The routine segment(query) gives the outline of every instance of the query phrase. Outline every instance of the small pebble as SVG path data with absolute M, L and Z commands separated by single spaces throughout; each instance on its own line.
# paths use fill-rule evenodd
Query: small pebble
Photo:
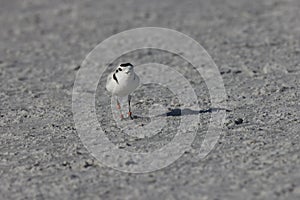
M 78 65 L 74 68 L 74 72 L 75 71 L 79 70 L 81 66 L 79 65 Z
M 236 125 L 242 124 L 243 123 L 243 119 L 241 118 L 237 118 L 239 119 L 235 119 L 235 121 L 234 121 Z

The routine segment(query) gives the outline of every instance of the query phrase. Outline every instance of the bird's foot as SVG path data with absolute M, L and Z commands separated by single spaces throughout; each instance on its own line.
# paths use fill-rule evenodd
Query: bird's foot
M 117 104 L 117 109 L 120 110 L 121 108 L 120 104 Z
M 132 115 L 132 112 L 128 112 L 128 116 L 132 121 L 134 119 Z

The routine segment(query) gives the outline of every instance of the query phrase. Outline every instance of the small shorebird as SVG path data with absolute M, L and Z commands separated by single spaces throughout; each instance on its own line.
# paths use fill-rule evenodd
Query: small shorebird
M 127 96 L 128 98 L 128 106 L 129 112 L 128 110 L 128 115 L 132 120 L 133 118 L 130 105 L 131 101 L 131 96 L 130 94 L 138 87 L 140 83 L 140 79 L 136 73 L 134 71 L 134 66 L 130 63 L 122 63 L 117 67 L 115 71 L 110 74 L 107 78 L 106 88 L 112 95 L 117 97 L 117 108 L 120 112 L 120 116 L 122 120 L 124 118 L 121 110 L 121 106 L 119 101 L 119 97 L 120 98 Z

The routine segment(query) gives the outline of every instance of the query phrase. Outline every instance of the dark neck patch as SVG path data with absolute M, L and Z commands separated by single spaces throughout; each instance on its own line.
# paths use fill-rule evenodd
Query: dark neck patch
M 118 85 L 119 83 L 115 73 L 113 74 L 113 78 L 117 83 Z

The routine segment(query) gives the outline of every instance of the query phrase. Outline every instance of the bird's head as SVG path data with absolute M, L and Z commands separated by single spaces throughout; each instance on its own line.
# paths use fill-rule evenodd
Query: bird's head
M 121 64 L 120 64 L 116 70 L 116 72 L 120 72 L 128 75 L 132 72 L 133 72 L 133 70 L 134 66 L 130 63 L 123 63 Z

